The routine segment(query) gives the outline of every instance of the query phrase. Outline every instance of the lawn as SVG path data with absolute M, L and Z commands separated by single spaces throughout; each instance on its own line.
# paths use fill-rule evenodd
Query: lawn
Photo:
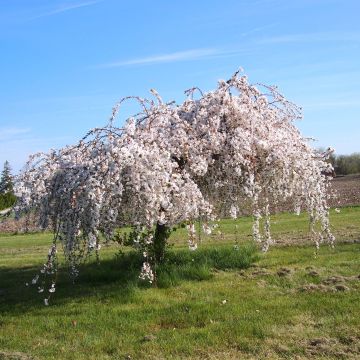
M 60 275 L 56 292 L 47 307 L 43 305 L 43 294 L 38 294 L 35 287 L 26 287 L 44 262 L 51 239 L 51 234 L 13 235 L 0 235 L 0 359 L 165 359 L 353 359 L 360 359 L 360 207 L 348 207 L 331 213 L 332 227 L 339 241 L 333 250 L 324 244 L 316 255 L 315 247 L 307 242 L 307 221 L 305 215 L 280 214 L 273 217 L 273 233 L 279 244 L 273 247 L 266 253 L 257 252 L 249 242 L 251 235 L 251 218 L 237 219 L 237 229 L 233 220 L 223 220 L 218 230 L 222 233 L 200 238 L 202 243 L 195 253 L 185 249 L 185 232 L 181 229 L 173 234 L 171 240 L 173 244 L 168 263 L 159 270 L 159 286 L 155 288 L 139 283 L 136 256 L 130 256 L 128 249 L 119 254 L 119 246 L 104 248 L 102 252 L 103 261 L 98 265 L 93 259 L 83 266 L 78 281 L 74 286 L 63 271 Z M 236 240 L 240 245 L 240 251 L 232 249 Z

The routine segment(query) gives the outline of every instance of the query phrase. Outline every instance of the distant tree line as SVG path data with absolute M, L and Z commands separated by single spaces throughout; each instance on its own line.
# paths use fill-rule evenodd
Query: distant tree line
M 0 211 L 11 207 L 15 202 L 16 201 L 16 197 L 13 192 L 13 178 L 11 174 L 11 169 L 10 165 L 8 161 L 5 161 L 0 180 Z
M 360 174 L 360 153 L 352 153 L 354 154 L 346 155 L 332 155 L 329 160 L 330 160 L 334 168 L 337 175 L 359 174 Z

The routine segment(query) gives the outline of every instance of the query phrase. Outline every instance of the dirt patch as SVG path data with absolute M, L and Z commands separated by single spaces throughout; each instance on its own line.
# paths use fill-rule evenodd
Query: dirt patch
M 266 269 L 264 268 L 260 268 L 256 270 L 251 273 L 251 276 L 254 277 L 268 276 L 272 274 Z
M 291 269 L 283 267 L 284 268 L 282 268 L 277 271 L 277 275 L 280 277 L 285 277 L 291 275 L 293 271 Z
M 339 284 L 335 286 L 336 291 L 349 291 L 350 289 L 350 288 L 343 284 Z
M 307 284 L 300 287 L 299 290 L 302 292 L 314 292 L 318 291 L 323 292 L 334 292 L 334 289 L 328 286 L 321 284 L 317 284 L 309 283 L 311 284 Z
M 322 280 L 321 283 L 315 284 L 311 283 L 303 285 L 297 289 L 302 292 L 314 292 L 318 291 L 323 292 L 346 292 L 352 290 L 349 286 L 349 281 L 355 281 L 359 279 L 357 276 L 349 276 L 333 275 Z M 312 274 L 315 270 L 311 270 L 308 275 Z M 317 273 L 316 278 L 320 275 Z
M 315 270 L 311 270 L 306 274 L 313 277 L 318 277 L 321 275 Z
M 0 350 L 0 360 L 35 360 L 35 358 L 29 355 L 23 353 L 17 352 L 9 352 Z
M 18 233 L 37 232 L 41 231 L 41 229 L 38 225 L 37 221 L 34 214 L 30 214 L 32 215 L 22 217 L 18 220 L 13 219 L 15 218 L 10 218 L 0 219 L 0 233 L 7 233 L 16 234 Z
M 342 276 L 338 275 L 334 276 L 331 276 L 321 282 L 326 285 L 333 285 L 337 284 L 344 283 L 346 278 Z
M 335 196 L 330 199 L 329 205 L 332 207 L 338 207 L 354 205 L 360 205 L 360 174 L 356 174 L 358 175 L 354 175 L 340 176 L 336 177 L 331 181 L 331 185 L 333 192 Z
M 149 335 L 145 335 L 142 339 L 141 341 L 144 342 L 148 342 L 155 341 L 157 339 L 156 336 L 155 336 L 151 334 Z
M 264 277 L 272 275 L 272 274 L 268 269 L 264 268 L 252 266 L 252 268 L 256 267 L 254 268 L 256 269 L 249 272 L 249 270 L 240 270 L 238 273 L 238 275 L 244 278 L 249 279 L 255 279 L 259 277 Z
M 360 348 L 356 342 L 350 342 L 344 343 L 335 338 L 318 337 L 320 338 L 309 339 L 306 345 L 306 352 L 309 356 L 314 357 L 320 356 L 325 358 L 329 357 L 339 359 L 359 359 L 360 352 Z

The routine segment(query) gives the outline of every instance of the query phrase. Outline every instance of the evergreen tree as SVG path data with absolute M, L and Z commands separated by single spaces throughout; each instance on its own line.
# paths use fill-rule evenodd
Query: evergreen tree
M 1 174 L 0 187 L 0 193 L 3 194 L 14 191 L 13 190 L 13 184 L 12 180 L 11 169 L 10 165 L 8 161 L 5 161 L 3 169 Z
M 15 194 L 14 196 L 13 192 L 13 181 L 11 173 L 11 169 L 10 165 L 8 161 L 5 161 L 3 169 L 1 174 L 0 185 L 0 210 L 6 209 L 12 207 L 16 200 Z

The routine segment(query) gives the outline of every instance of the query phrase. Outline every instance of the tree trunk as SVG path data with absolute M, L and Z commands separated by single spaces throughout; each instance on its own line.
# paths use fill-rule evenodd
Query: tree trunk
M 166 247 L 168 238 L 169 238 L 170 232 L 170 228 L 165 225 L 157 223 L 155 231 L 153 243 L 154 257 L 155 263 L 158 264 L 162 262 L 164 260 Z

